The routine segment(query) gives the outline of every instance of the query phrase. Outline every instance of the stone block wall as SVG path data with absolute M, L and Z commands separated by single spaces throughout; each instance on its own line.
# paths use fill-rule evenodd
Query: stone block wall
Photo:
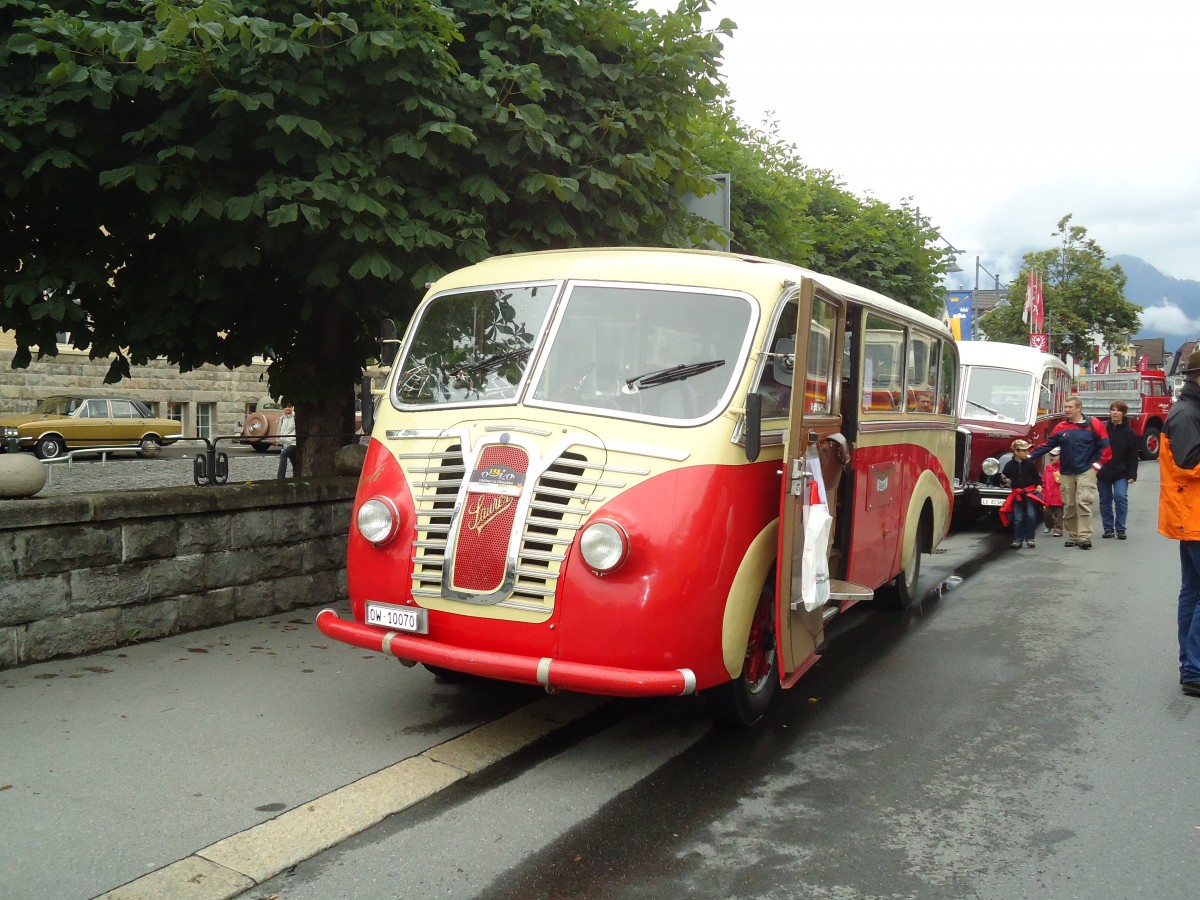
M 345 546 L 357 478 L 347 476 L 258 482 L 220 487 L 188 487 L 70 495 L 4 503 L 0 517 L 0 668 L 108 649 L 125 644 L 345 598 Z

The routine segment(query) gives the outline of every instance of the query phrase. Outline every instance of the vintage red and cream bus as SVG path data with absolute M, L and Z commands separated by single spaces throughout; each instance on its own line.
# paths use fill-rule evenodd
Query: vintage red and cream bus
M 917 597 L 920 562 L 945 536 L 951 515 L 958 349 L 940 321 L 861 287 L 776 261 L 708 251 L 601 249 L 544 252 L 495 258 L 449 274 L 431 286 L 404 337 L 379 406 L 355 501 L 348 551 L 349 619 L 324 609 L 316 622 L 328 637 L 420 664 L 445 677 L 463 674 L 612 696 L 677 695 L 709 690 L 722 717 L 748 723 L 760 716 L 781 683 L 788 687 L 815 662 L 829 618 L 875 592 L 904 607 Z
M 962 372 L 958 411 L 960 430 L 955 470 L 956 512 L 966 516 L 1002 507 L 1011 490 L 1001 482 L 1000 469 L 1012 457 L 1011 443 L 1019 438 L 1036 445 L 1042 442 L 1065 417 L 1065 403 L 1072 393 L 1070 370 L 1059 358 L 1031 347 L 991 341 L 960 341 L 959 354 Z

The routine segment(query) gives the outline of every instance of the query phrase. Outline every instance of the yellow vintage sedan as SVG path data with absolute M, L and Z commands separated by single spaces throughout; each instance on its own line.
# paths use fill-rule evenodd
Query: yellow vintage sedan
M 76 396 L 55 396 L 43 401 L 32 413 L 0 415 L 0 432 L 10 432 L 15 427 L 17 440 L 21 449 L 32 449 L 39 459 L 51 459 L 61 456 L 72 449 L 111 447 L 130 447 L 143 456 L 156 456 L 162 446 L 183 438 L 182 423 L 175 420 L 156 417 L 141 401 L 129 398 L 92 398 Z

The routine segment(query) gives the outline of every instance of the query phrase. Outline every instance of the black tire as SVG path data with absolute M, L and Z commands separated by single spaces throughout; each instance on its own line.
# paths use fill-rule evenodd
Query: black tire
M 746 654 L 741 673 L 731 681 L 713 688 L 709 694 L 717 723 L 726 727 L 742 728 L 752 726 L 764 716 L 780 687 L 776 642 L 774 581 L 772 576 L 762 590 L 748 635 Z
M 478 680 L 478 676 L 438 666 L 427 664 L 422 664 L 425 669 L 435 676 L 436 680 L 443 683 L 458 684 L 466 683 Z
M 932 544 L 932 524 L 929 511 L 924 511 L 921 516 L 915 541 L 914 550 L 908 566 L 898 574 L 880 594 L 881 599 L 887 608 L 899 610 L 907 610 L 916 602 L 920 595 L 919 586 L 922 554 L 931 552 Z
M 271 446 L 269 442 L 265 441 L 259 441 L 250 445 L 255 452 L 260 453 L 266 453 Z
M 1151 426 L 1145 429 L 1142 437 L 1141 446 L 1139 454 L 1141 459 L 1146 461 L 1155 460 L 1159 457 L 1161 438 L 1161 433 L 1159 428 Z
M 59 458 L 67 452 L 67 447 L 65 441 L 61 436 L 55 435 L 45 435 L 36 442 L 34 450 L 36 457 L 43 460 Z
M 153 458 L 158 457 L 161 453 L 163 446 L 161 438 L 154 434 L 150 434 L 143 437 L 140 442 L 137 456 L 141 458 Z

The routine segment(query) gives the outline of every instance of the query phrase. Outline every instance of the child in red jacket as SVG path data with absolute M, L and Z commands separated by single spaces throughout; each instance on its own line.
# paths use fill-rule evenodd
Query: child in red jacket
M 1043 470 L 1043 520 L 1045 528 L 1045 533 L 1057 536 L 1062 536 L 1063 514 L 1063 504 L 1060 485 L 1060 450 L 1056 447 L 1047 455 L 1047 462 Z

